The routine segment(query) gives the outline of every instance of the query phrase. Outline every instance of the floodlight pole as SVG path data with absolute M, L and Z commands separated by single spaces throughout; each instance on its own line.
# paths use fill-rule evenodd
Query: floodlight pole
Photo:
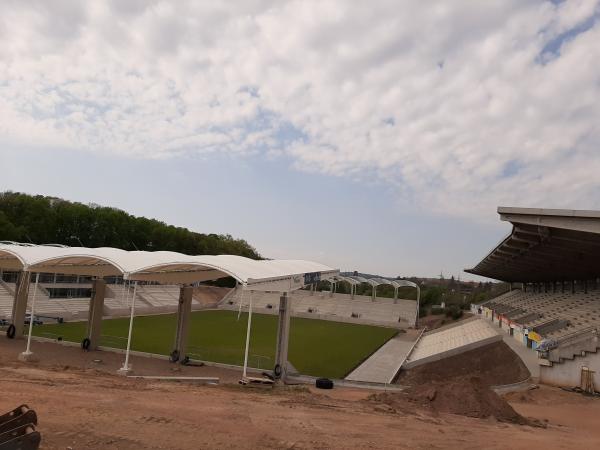
M 130 321 L 129 325 L 127 346 L 125 360 L 122 368 L 117 371 L 121 374 L 126 375 L 131 371 L 131 367 L 129 365 L 129 359 L 131 343 L 132 332 L 134 315 L 135 311 L 135 305 L 137 286 L 137 281 L 134 282 L 134 288 L 131 305 L 130 317 Z
M 32 359 L 31 356 L 33 354 L 30 350 L 31 341 L 32 335 L 32 331 L 34 322 L 35 304 L 36 296 L 38 287 L 39 279 L 39 271 L 36 276 L 33 295 L 32 298 L 32 302 L 30 312 L 30 320 L 28 334 L 27 344 L 26 351 L 20 355 L 20 359 L 27 361 Z
M 243 378 L 247 378 L 247 369 L 249 350 L 249 346 L 251 331 L 252 312 L 253 300 L 253 296 L 251 291 L 250 293 L 249 309 L 248 313 L 247 328 L 245 351 L 243 371 Z

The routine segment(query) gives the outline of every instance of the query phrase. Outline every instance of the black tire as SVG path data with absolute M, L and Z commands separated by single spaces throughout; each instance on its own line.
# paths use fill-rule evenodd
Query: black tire
M 170 355 L 170 361 L 173 363 L 178 362 L 180 358 L 180 354 L 178 350 L 173 350 Z
M 180 364 L 184 365 L 188 365 L 190 363 L 190 359 L 189 356 L 185 356 L 181 361 Z
M 281 377 L 282 373 L 282 369 L 281 365 L 277 364 L 276 364 L 273 370 L 273 376 L 275 379 L 279 379 Z
M 331 379 L 325 378 L 318 378 L 315 383 L 315 386 L 320 389 L 333 389 L 334 385 L 333 381 Z
M 84 351 L 88 351 L 91 344 L 91 340 L 87 337 L 83 339 L 81 343 L 81 347 Z
M 16 334 L 16 328 L 14 324 L 10 324 L 7 329 L 6 334 L 7 338 L 12 339 L 14 339 Z

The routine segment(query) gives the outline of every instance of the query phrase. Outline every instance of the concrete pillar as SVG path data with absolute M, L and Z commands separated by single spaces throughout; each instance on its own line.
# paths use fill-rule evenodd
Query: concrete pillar
M 24 325 L 28 299 L 31 273 L 29 272 L 19 272 L 15 288 L 15 292 L 13 306 L 11 323 L 15 326 L 15 338 L 22 338 L 24 333 Z
M 175 340 L 175 346 L 174 351 L 176 351 L 178 355 L 178 360 L 182 360 L 186 356 L 188 336 L 189 320 L 191 315 L 191 311 L 193 287 L 191 286 L 182 286 L 180 290 L 177 318 L 177 324 Z
M 274 375 L 283 382 L 285 382 L 287 375 L 288 365 L 287 367 L 290 324 L 291 309 L 289 304 L 290 300 L 287 293 L 285 291 L 280 298 L 279 307 L 277 342 L 275 357 L 275 364 Z
M 96 350 L 100 342 L 104 303 L 106 284 L 105 280 L 101 279 L 94 279 L 92 286 L 92 298 L 91 296 L 88 315 L 87 336 L 90 342 L 88 349 L 91 350 Z

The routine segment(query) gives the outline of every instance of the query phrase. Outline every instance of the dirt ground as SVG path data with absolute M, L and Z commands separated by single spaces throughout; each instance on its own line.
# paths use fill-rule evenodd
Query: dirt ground
M 530 374 L 527 368 L 517 354 L 503 342 L 499 341 L 464 353 L 416 367 L 407 371 L 402 371 L 398 378 L 397 383 L 401 385 L 411 385 L 434 382 L 447 382 L 451 379 L 457 381 L 467 381 L 475 375 L 479 378 L 482 384 L 489 386 L 510 384 L 520 382 L 529 378 Z
M 278 448 L 287 449 L 318 448 L 461 449 L 600 448 L 600 401 L 548 387 L 507 395 L 510 404 L 519 414 L 545 424 L 545 428 L 501 422 L 492 418 L 482 419 L 443 413 L 414 404 L 414 408 L 398 409 L 372 397 L 373 391 L 337 388 L 331 391 L 320 391 L 304 387 L 289 387 L 274 389 L 241 387 L 234 383 L 239 377 L 239 371 L 204 367 L 183 369 L 182 375 L 220 376 L 222 385 L 206 386 L 167 382 L 152 382 L 119 377 L 113 373 L 122 361 L 122 356 L 101 352 L 82 353 L 80 349 L 52 344 L 33 343 L 33 348 L 41 362 L 25 364 L 17 361 L 16 356 L 24 347 L 23 341 L 10 341 L 1 336 L 0 341 L 0 414 L 24 402 L 37 411 L 43 449 L 180 449 L 225 448 Z M 134 367 L 138 372 L 176 374 L 167 361 L 133 358 Z M 94 363 L 92 359 L 101 359 L 103 363 Z

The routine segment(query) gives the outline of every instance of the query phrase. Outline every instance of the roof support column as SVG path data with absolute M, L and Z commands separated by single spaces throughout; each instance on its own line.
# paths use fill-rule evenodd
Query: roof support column
M 182 286 L 180 289 L 177 317 L 177 324 L 174 348 L 173 352 L 171 354 L 171 361 L 174 362 L 185 359 L 187 348 L 189 321 L 191 314 L 193 287 L 191 286 Z
M 31 273 L 27 271 L 18 272 L 17 280 L 15 288 L 11 322 L 15 329 L 14 338 L 22 338 L 24 333 L 24 324 L 28 299 Z
M 38 289 L 39 277 L 40 273 L 36 273 L 35 283 L 34 288 L 30 310 L 30 314 L 28 334 L 26 350 L 20 354 L 18 358 L 22 361 L 29 362 L 37 361 L 37 359 L 31 351 L 30 349 L 31 345 L 32 332 L 35 320 L 35 304 L 36 296 Z M 29 283 L 29 276 L 28 281 Z
M 103 315 L 106 284 L 105 280 L 98 278 L 93 280 L 92 289 L 92 296 L 90 300 L 88 316 L 87 335 L 88 342 L 82 344 L 84 349 L 87 343 L 87 349 L 92 350 L 96 350 L 98 347 L 100 342 L 102 321 Z
M 287 292 L 283 292 L 280 298 L 279 307 L 277 342 L 275 360 L 274 375 L 284 383 L 285 383 L 287 377 L 288 363 L 287 365 L 290 325 L 290 300 Z
M 132 372 L 132 368 L 129 364 L 129 360 L 131 344 L 133 323 L 135 311 L 135 304 L 137 289 L 137 280 L 134 284 L 134 289 L 132 298 L 131 302 L 130 317 L 128 336 L 125 360 L 123 365 L 117 372 L 121 375 L 127 376 Z

